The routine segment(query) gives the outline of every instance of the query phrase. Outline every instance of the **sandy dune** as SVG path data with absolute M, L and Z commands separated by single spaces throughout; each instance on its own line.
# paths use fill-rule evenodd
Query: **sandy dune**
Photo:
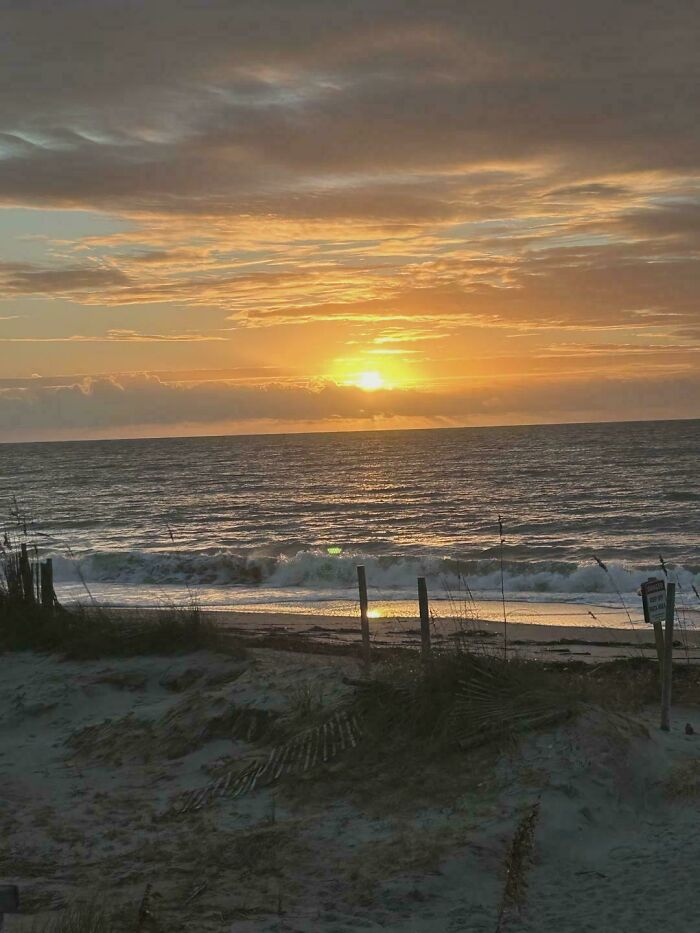
M 352 689 L 342 678 L 358 674 L 353 659 L 255 649 L 245 660 L 210 654 L 77 663 L 26 653 L 0 656 L 0 880 L 20 884 L 25 913 L 45 915 L 71 900 L 95 894 L 112 904 L 129 930 L 147 882 L 153 883 L 152 930 L 243 931 L 347 933 L 360 930 L 494 933 L 504 881 L 504 857 L 522 814 L 540 801 L 525 911 L 506 915 L 504 931 L 567 931 L 684 933 L 697 928 L 695 876 L 699 861 L 700 737 L 683 732 L 688 719 L 700 730 L 698 711 L 675 710 L 673 732 L 664 735 L 656 729 L 656 710 L 633 718 L 593 709 L 566 725 L 531 736 L 509 751 L 460 754 L 421 768 L 419 772 L 395 771 L 390 761 L 378 771 L 366 774 L 342 757 L 312 775 L 257 790 L 235 800 L 224 797 L 195 812 L 176 818 L 168 811 L 184 791 L 204 786 L 229 766 L 255 753 L 255 744 L 226 734 L 232 708 L 249 707 L 293 718 L 306 702 L 330 708 Z M 29 929 L 29 916 L 7 917 L 7 933 Z

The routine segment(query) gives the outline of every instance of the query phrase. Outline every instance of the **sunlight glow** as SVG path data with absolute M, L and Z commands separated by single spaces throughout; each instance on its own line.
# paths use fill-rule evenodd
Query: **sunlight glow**
M 355 381 L 356 386 L 366 391 L 375 391 L 385 387 L 385 382 L 381 375 L 375 371 L 368 371 L 359 373 Z

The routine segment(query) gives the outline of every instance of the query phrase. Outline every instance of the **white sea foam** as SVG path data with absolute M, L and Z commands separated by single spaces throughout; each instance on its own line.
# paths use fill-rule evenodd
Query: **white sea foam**
M 43 556 L 54 555 L 57 581 L 84 580 L 98 587 L 236 587 L 291 594 L 353 591 L 358 563 L 366 564 L 370 586 L 390 599 L 414 593 L 416 576 L 427 576 L 433 591 L 458 590 L 463 577 L 473 592 L 497 595 L 501 589 L 498 514 L 504 518 L 504 587 L 534 600 L 560 594 L 571 600 L 635 592 L 645 577 L 661 574 L 659 553 L 680 582 L 688 602 L 700 605 L 691 587 L 699 588 L 700 493 L 697 480 L 700 421 L 656 423 L 651 437 L 637 425 L 568 425 L 494 429 L 235 438 L 201 438 L 32 445 L 0 445 L 0 520 L 12 514 L 17 476 L 32 476 L 22 489 L 21 509 L 29 538 L 39 541 Z M 595 564 L 594 553 L 606 562 L 608 575 Z M 78 555 L 79 573 L 70 554 Z
M 86 581 L 132 585 L 231 586 L 259 586 L 277 590 L 291 589 L 344 590 L 355 585 L 357 564 L 365 564 L 370 584 L 387 595 L 413 592 L 417 576 L 424 576 L 442 592 L 472 591 L 481 593 L 498 592 L 501 586 L 500 560 L 491 558 L 465 561 L 434 556 L 412 557 L 386 555 L 380 556 L 359 552 L 331 556 L 315 549 L 276 557 L 245 555 L 223 551 L 213 552 L 141 551 L 95 553 L 75 560 L 59 556 L 54 558 L 56 579 L 61 582 L 77 581 L 82 576 Z M 505 562 L 504 583 L 507 591 L 540 596 L 547 594 L 598 594 L 635 593 L 646 578 L 659 575 L 659 568 L 650 562 L 648 566 L 634 567 L 611 561 L 606 574 L 592 559 L 581 563 L 536 561 Z M 670 571 L 682 588 L 691 592 L 692 584 L 700 588 L 700 573 L 679 565 Z

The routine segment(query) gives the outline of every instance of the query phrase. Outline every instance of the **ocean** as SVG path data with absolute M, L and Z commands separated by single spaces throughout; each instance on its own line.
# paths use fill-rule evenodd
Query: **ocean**
M 150 605 L 180 601 L 194 593 L 203 606 L 344 612 L 355 605 L 356 564 L 365 563 L 373 601 L 384 606 L 413 604 L 416 576 L 426 575 L 433 598 L 446 599 L 466 589 L 481 601 L 501 599 L 501 556 L 506 597 L 523 608 L 550 603 L 614 608 L 621 599 L 632 603 L 641 580 L 661 575 L 660 554 L 688 604 L 700 605 L 692 586 L 700 587 L 700 482 L 698 476 L 700 421 L 690 421 L 263 436 L 209 437 L 0 445 L 0 501 L 8 522 L 16 496 L 31 539 L 38 541 L 44 555 L 53 557 L 60 599 L 81 599 L 88 588 L 95 599 L 118 605 Z M 505 538 L 501 553 L 498 515 Z

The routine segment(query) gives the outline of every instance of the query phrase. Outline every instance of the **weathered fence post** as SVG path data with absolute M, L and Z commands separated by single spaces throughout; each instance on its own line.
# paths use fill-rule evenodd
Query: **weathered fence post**
M 20 575 L 24 601 L 30 603 L 35 603 L 35 598 L 33 583 L 33 574 L 26 543 L 21 543 L 20 564 Z
M 368 602 L 366 573 L 364 565 L 358 565 L 357 569 L 360 609 L 361 626 L 362 648 L 362 655 L 364 666 L 368 671 L 371 663 L 370 654 L 370 638 L 368 608 Z
M 670 713 L 672 689 L 673 637 L 674 633 L 675 599 L 676 584 L 672 582 L 667 583 L 666 604 L 665 641 L 663 659 L 662 697 L 661 704 L 661 730 L 670 731 Z
M 19 909 L 19 890 L 17 886 L 9 884 L 0 884 L 0 933 L 4 928 L 4 913 L 16 913 Z
M 53 612 L 55 600 L 53 581 L 53 570 L 52 559 L 50 557 L 41 563 L 40 584 L 40 597 L 42 608 L 48 612 Z
M 417 581 L 418 587 L 419 608 L 420 614 L 421 642 L 421 656 L 424 663 L 429 664 L 431 656 L 431 645 L 430 624 L 429 605 L 426 578 L 420 576 Z

